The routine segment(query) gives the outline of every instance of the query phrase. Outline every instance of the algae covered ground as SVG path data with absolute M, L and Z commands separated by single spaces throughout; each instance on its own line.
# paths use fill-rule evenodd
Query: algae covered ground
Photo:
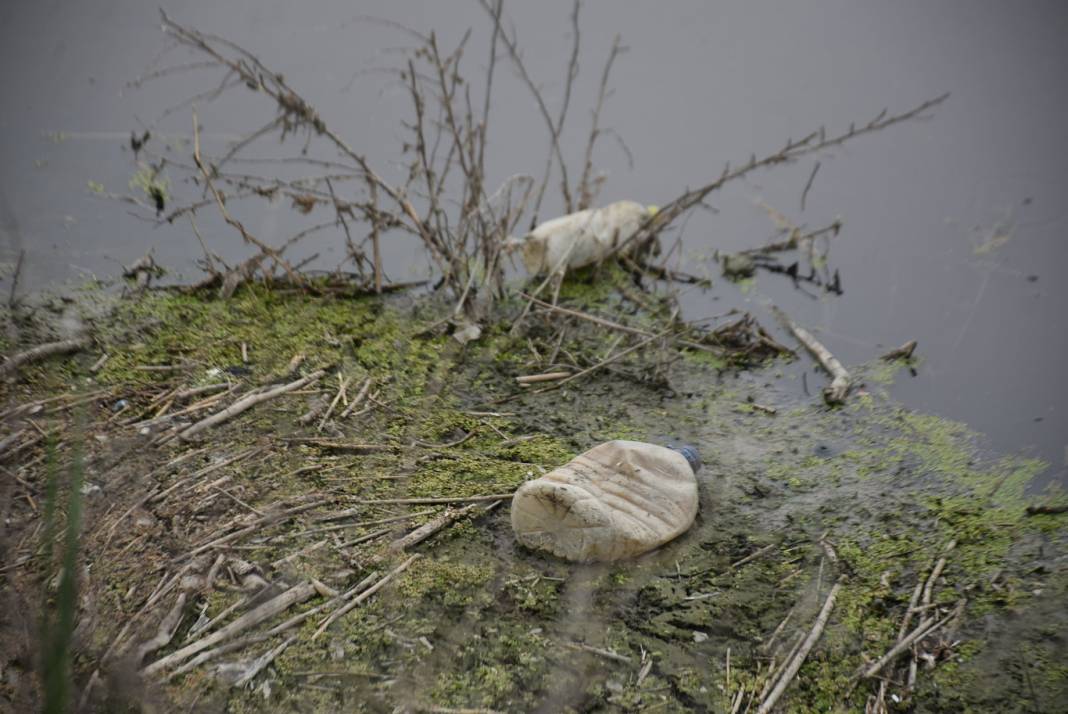
M 856 367 L 865 383 L 842 408 L 830 409 L 780 377 L 778 362 L 739 365 L 731 357 L 655 344 L 555 389 L 520 388 L 514 377 L 548 371 L 556 364 L 594 365 L 617 348 L 618 333 L 550 313 L 534 313 L 513 331 L 524 304 L 506 301 L 476 340 L 461 345 L 443 319 L 451 308 L 431 297 L 312 296 L 249 284 L 227 300 L 176 291 L 153 291 L 92 314 L 93 349 L 27 366 L 5 389 L 4 437 L 29 428 L 6 453 L 5 606 L 13 615 L 3 627 L 0 702 L 13 711 L 35 706 L 36 621 L 55 599 L 57 568 L 40 549 L 40 511 L 50 442 L 61 468 L 80 444 L 87 450 L 73 675 L 83 708 L 102 711 L 756 711 L 770 674 L 808 633 L 832 586 L 841 583 L 826 627 L 777 706 L 780 711 L 864 711 L 880 694 L 891 711 L 1055 712 L 1068 701 L 1066 515 L 1025 513 L 1038 462 L 989 455 L 966 426 L 907 411 L 884 394 L 898 364 Z M 592 445 L 614 438 L 696 444 L 704 459 L 698 520 L 683 537 L 638 560 L 605 565 L 574 565 L 516 546 L 509 525 L 507 493 Z M 650 330 L 667 316 L 656 299 L 619 284 L 575 280 L 564 285 L 560 303 Z M 301 583 L 315 584 L 308 597 L 200 651 L 142 679 L 137 671 L 231 625 Z M 320 368 L 326 375 L 185 440 L 166 437 L 264 385 L 289 383 Z M 870 678 L 855 677 L 894 646 L 911 600 L 913 625 L 929 615 L 943 624 L 915 644 L 915 685 L 908 687 L 910 651 Z M 387 574 L 416 553 L 409 566 L 319 633 L 333 592 L 345 592 L 372 573 Z M 468 502 L 464 517 L 402 553 L 388 544 Z M 40 322 L 22 325 L 22 346 L 51 338 Z M 317 607 L 315 614 L 273 635 L 272 628 Z

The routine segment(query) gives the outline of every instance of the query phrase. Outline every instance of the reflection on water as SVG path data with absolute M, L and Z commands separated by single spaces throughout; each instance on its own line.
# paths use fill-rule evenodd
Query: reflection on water
M 772 300 L 809 327 L 847 364 L 864 361 L 915 338 L 923 361 L 916 377 L 899 380 L 894 392 L 908 405 L 963 420 L 986 433 L 996 449 L 1040 455 L 1064 478 L 1068 383 L 1062 364 L 1068 345 L 1062 306 L 1067 305 L 1063 159 L 1068 151 L 1062 126 L 1068 9 L 1060 4 L 946 3 L 866 6 L 829 0 L 812 5 L 680 2 L 669 6 L 591 2 L 583 10 L 581 72 L 563 150 L 578 165 L 602 63 L 618 31 L 630 49 L 619 59 L 604 122 L 621 136 L 633 158 L 608 139 L 598 147 L 597 164 L 609 174 L 602 200 L 631 199 L 660 204 L 718 174 L 727 159 L 738 163 L 825 124 L 831 130 L 950 91 L 954 94 L 930 119 L 909 123 L 847 146 L 809 161 L 757 175 L 712 198 L 713 212 L 697 212 L 686 223 L 674 261 L 713 278 L 716 289 L 685 288 L 685 312 L 696 319 L 737 305 L 768 319 L 763 304 Z M 156 140 L 176 144 L 190 135 L 189 111 L 177 111 L 155 124 L 162 110 L 204 85 L 193 74 L 165 78 L 136 89 L 124 86 L 150 66 L 162 42 L 154 9 L 131 1 L 33 3 L 20 0 L 0 7 L 0 75 L 7 109 L 0 118 L 4 160 L 0 173 L 0 260 L 10 265 L 21 248 L 28 252 L 23 285 L 30 290 L 92 273 L 110 275 L 151 248 L 159 262 L 192 278 L 200 251 L 187 223 L 159 227 L 129 215 L 125 205 L 100 199 L 88 186 L 125 194 L 132 176 L 129 134 L 151 126 Z M 233 38 L 277 66 L 345 137 L 393 180 L 402 182 L 396 162 L 410 105 L 403 90 L 374 68 L 392 66 L 409 37 L 355 16 L 374 15 L 439 33 L 444 45 L 454 44 L 468 27 L 485 30 L 488 22 L 476 3 L 363 2 L 359 8 L 334 0 L 313 6 L 276 2 L 167 4 L 174 19 Z M 807 231 L 841 220 L 843 228 L 831 242 L 830 269 L 839 271 L 842 295 L 760 269 L 741 289 L 720 279 L 713 253 L 732 253 L 777 239 L 773 214 Z M 516 173 L 540 173 L 546 145 L 546 132 L 530 96 L 506 66 L 499 73 L 487 161 L 492 184 Z M 552 103 L 560 100 L 570 43 L 567 2 L 512 5 L 508 11 L 531 71 Z M 265 108 L 249 98 L 201 110 L 206 142 L 217 148 L 266 120 Z M 294 213 L 286 203 L 264 203 L 244 218 L 260 239 L 278 243 L 290 234 Z M 392 240 L 385 248 L 390 279 L 403 280 L 424 274 L 428 264 L 413 241 Z M 201 227 L 209 244 L 226 259 L 242 254 L 239 237 L 205 216 Z M 344 241 L 333 233 L 309 240 L 306 250 L 332 266 L 344 257 Z M 475 77 L 483 70 L 488 33 L 475 33 L 464 61 Z M 561 209 L 557 198 L 548 196 L 542 217 Z M 788 272 L 796 254 L 783 254 L 777 270 Z

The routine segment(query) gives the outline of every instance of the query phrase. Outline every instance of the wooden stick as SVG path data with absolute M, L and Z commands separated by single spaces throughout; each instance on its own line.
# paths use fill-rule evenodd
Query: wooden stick
M 325 375 L 325 370 L 318 370 L 308 376 L 285 385 L 280 385 L 266 391 L 244 397 L 225 409 L 192 425 L 177 435 L 180 440 L 187 441 L 200 432 L 206 429 L 220 424 L 260 403 L 301 388 L 319 379 Z
M 52 356 L 76 352 L 86 348 L 92 344 L 92 339 L 87 335 L 76 338 L 47 343 L 16 353 L 0 366 L 0 377 L 5 377 L 16 370 L 22 365 L 26 363 L 43 359 Z
M 295 586 L 262 604 L 216 632 L 174 652 L 144 668 L 140 673 L 144 676 L 151 676 L 241 632 L 273 617 L 295 604 L 303 602 L 317 593 L 317 589 L 313 583 L 306 581 Z
M 885 654 L 855 679 L 862 679 L 874 677 L 881 671 L 883 667 L 905 651 L 915 642 L 946 623 L 957 614 L 956 609 L 936 622 L 930 618 L 924 620 L 908 635 L 899 641 Z
M 599 648 L 584 643 L 576 642 L 563 642 L 564 645 L 572 649 L 588 652 L 611 660 L 627 664 L 632 663 L 632 658 L 624 655 L 619 654 L 610 650 Z
M 835 356 L 810 333 L 793 322 L 778 308 L 773 306 L 773 310 L 789 329 L 797 340 L 814 356 L 819 363 L 832 377 L 832 382 L 824 391 L 824 400 L 831 405 L 843 403 L 851 387 L 852 377 Z
M 369 598 L 390 581 L 405 570 L 418 558 L 420 554 L 414 554 L 380 580 L 334 612 L 324 620 L 312 637 L 312 641 L 316 640 L 331 624 Z
M 172 640 L 183 615 L 187 597 L 187 593 L 183 591 L 179 594 L 173 607 L 162 620 L 155 636 L 149 640 L 141 644 L 137 653 L 137 663 L 141 662 L 148 654 L 165 646 Z
M 571 372 L 560 371 L 540 374 L 519 376 L 515 378 L 517 383 L 521 385 L 527 385 L 535 383 L 564 379 L 571 376 Z
M 364 400 L 368 393 L 373 380 L 369 376 L 364 382 L 357 394 L 348 405 L 341 413 L 338 418 L 340 419 L 344 419 L 353 411 L 356 406 Z
M 843 584 L 844 576 L 840 576 L 838 581 L 830 591 L 818 617 L 803 644 L 786 667 L 779 681 L 758 709 L 758 714 L 768 714 L 775 705 L 799 670 L 811 649 L 819 639 L 828 620 L 836 598 Z
M 336 406 L 341 399 L 347 386 L 353 377 L 347 376 L 340 384 L 338 391 L 328 407 L 317 428 L 317 432 L 321 432 Z
M 496 494 L 465 497 L 415 498 L 377 499 L 365 499 L 354 502 L 361 504 L 410 504 L 414 505 L 423 504 L 444 504 L 461 503 L 480 502 L 511 499 L 514 494 L 510 493 Z

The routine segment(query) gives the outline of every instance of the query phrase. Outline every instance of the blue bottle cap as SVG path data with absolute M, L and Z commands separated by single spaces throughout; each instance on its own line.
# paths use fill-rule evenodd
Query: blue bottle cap
M 684 456 L 695 475 L 702 466 L 702 461 L 696 447 L 689 445 L 683 445 L 681 446 L 669 446 L 669 448 L 678 452 Z

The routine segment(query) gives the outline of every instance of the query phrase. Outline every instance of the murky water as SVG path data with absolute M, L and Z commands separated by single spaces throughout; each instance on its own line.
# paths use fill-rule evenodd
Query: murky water
M 766 318 L 765 301 L 772 300 L 815 331 L 846 363 L 864 361 L 909 339 L 918 339 L 923 362 L 916 377 L 900 379 L 894 391 L 907 405 L 965 421 L 986 434 L 997 450 L 1041 456 L 1051 463 L 1050 477 L 1064 480 L 1068 471 L 1067 287 L 1065 132 L 1068 9 L 1061 3 L 958 2 L 928 3 L 620 3 L 588 2 L 582 13 L 582 62 L 565 150 L 578 170 L 600 67 L 617 31 L 631 50 L 619 59 L 605 121 L 625 139 L 635 165 L 609 140 L 600 145 L 597 163 L 611 174 L 603 198 L 661 203 L 719 173 L 725 160 L 741 162 L 826 123 L 829 130 L 868 120 L 884 107 L 900 111 L 948 90 L 954 95 L 927 120 L 902 125 L 825 155 L 802 212 L 799 201 L 815 159 L 741 181 L 710 202 L 719 213 L 696 213 L 684 228 L 683 251 L 688 270 L 717 275 L 714 292 L 687 291 L 685 309 L 696 318 L 741 305 Z M 162 80 L 137 90 L 124 86 L 147 68 L 163 42 L 154 8 L 131 0 L 90 3 L 9 1 L 0 6 L 0 77 L 5 109 L 0 116 L 0 260 L 10 265 L 24 248 L 23 291 L 95 274 L 108 275 L 148 250 L 172 270 L 192 276 L 200 251 L 187 223 L 161 227 L 130 216 L 125 205 L 100 198 L 87 189 L 89 181 L 126 193 L 133 165 L 127 145 L 130 131 L 153 123 L 164 108 L 206 85 L 192 75 Z M 357 18 L 369 14 L 438 33 L 446 46 L 474 27 L 466 64 L 475 78 L 484 74 L 488 21 L 475 2 L 163 3 L 176 20 L 227 36 L 255 51 L 319 108 L 321 115 L 391 179 L 401 174 L 395 161 L 409 107 L 407 95 L 369 68 L 393 66 L 406 36 Z M 818 228 L 841 216 L 845 230 L 832 242 L 831 265 L 840 271 L 844 295 L 809 298 L 781 276 L 761 274 L 746 293 L 719 279 L 711 254 L 761 244 L 774 234 L 763 202 L 796 223 Z M 547 135 L 529 95 L 502 62 L 491 121 L 490 178 L 498 182 L 517 172 L 540 173 Z M 508 9 L 529 66 L 552 104 L 559 100 L 570 44 L 568 2 L 512 4 Z M 217 147 L 267 121 L 271 108 L 245 100 L 201 109 L 206 144 Z M 245 218 L 261 240 L 281 242 L 295 224 L 289 205 L 264 205 Z M 408 242 L 387 245 L 390 278 L 405 279 L 425 271 L 426 262 Z M 205 239 L 224 257 L 241 255 L 238 237 L 204 216 Z M 331 266 L 344 256 L 340 233 L 306 243 Z M 184 109 L 154 127 L 157 136 L 189 136 L 191 117 Z M 810 388 L 823 382 L 810 373 Z

